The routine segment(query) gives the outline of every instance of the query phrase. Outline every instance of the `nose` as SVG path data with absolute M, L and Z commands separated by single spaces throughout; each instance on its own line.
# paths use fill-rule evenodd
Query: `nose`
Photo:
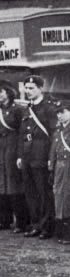
M 30 94 L 30 89 L 28 88 L 24 91 L 28 94 Z

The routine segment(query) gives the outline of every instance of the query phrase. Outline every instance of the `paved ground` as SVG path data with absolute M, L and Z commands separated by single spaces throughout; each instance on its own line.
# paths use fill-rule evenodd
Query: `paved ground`
M 65 246 L 58 244 L 54 239 L 44 240 L 46 241 L 41 241 L 37 238 L 30 238 L 24 239 L 23 234 L 20 234 L 16 235 L 11 233 L 13 232 L 9 231 L 0 231 L 0 277 L 70 277 L 70 245 Z

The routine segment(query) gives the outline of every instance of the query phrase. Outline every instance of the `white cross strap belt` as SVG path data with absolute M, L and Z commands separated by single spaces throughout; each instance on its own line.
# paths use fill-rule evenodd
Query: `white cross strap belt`
M 31 108 L 30 106 L 29 109 L 31 115 L 35 122 L 44 133 L 48 136 L 49 136 L 49 134 L 45 127 L 43 125 L 39 120 Z
M 13 130 L 15 129 L 11 127 L 7 125 L 7 124 L 4 119 L 1 107 L 0 110 L 0 120 L 3 126 L 8 129 Z
M 70 152 L 70 148 L 66 142 L 63 135 L 63 132 L 61 130 L 61 139 L 64 146 L 68 152 Z

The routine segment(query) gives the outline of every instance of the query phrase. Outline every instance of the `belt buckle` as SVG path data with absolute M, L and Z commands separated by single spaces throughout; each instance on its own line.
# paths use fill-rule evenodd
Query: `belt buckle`
M 27 140 L 30 141 L 32 140 L 32 138 L 31 134 L 27 134 Z

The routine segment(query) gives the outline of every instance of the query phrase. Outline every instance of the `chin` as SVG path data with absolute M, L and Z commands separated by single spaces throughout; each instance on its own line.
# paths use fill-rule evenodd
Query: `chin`
M 32 98 L 33 97 L 29 97 L 27 98 L 31 100 Z

